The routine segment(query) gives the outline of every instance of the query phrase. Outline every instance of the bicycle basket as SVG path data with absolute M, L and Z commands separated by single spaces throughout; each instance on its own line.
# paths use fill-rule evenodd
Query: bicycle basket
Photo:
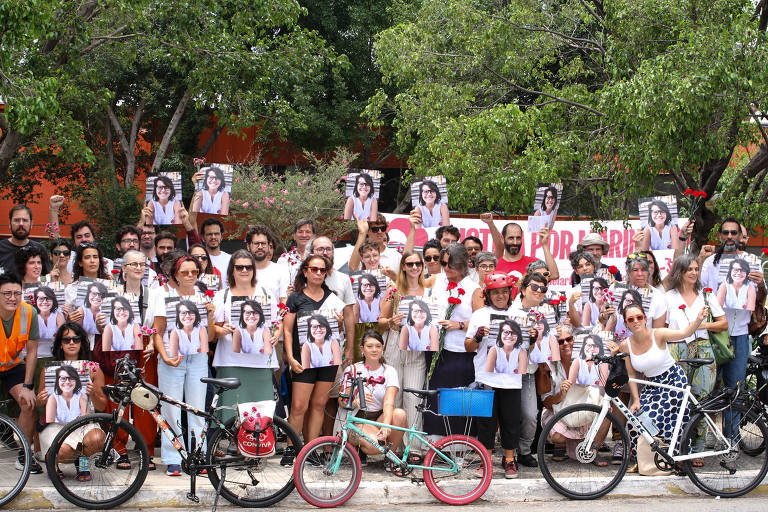
M 445 416 L 486 417 L 491 417 L 493 412 L 494 391 L 490 390 L 472 389 L 462 387 L 458 388 L 438 388 L 438 413 Z

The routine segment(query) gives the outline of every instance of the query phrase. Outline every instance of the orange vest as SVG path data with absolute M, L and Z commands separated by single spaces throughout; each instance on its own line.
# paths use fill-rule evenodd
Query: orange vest
M 19 306 L 14 315 L 11 337 L 6 337 L 5 329 L 0 327 L 0 371 L 6 371 L 18 365 L 21 361 L 20 354 L 24 348 L 28 340 L 33 316 L 33 310 L 32 306 L 22 301 Z

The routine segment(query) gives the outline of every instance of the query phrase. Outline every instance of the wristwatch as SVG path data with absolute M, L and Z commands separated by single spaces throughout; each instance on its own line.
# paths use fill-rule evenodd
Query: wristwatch
M 465 329 L 465 325 L 464 322 L 460 322 L 460 330 L 464 330 Z
M 32 384 L 23 383 L 22 386 L 27 389 L 32 390 L 34 390 L 34 385 Z

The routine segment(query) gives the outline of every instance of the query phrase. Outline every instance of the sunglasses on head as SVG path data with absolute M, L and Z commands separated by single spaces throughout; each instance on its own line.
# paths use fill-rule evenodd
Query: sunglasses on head
M 384 226 L 370 226 L 369 229 L 369 231 L 373 233 L 377 233 L 386 231 L 386 227 Z
M 569 336 L 561 339 L 558 339 L 558 344 L 561 345 L 562 345 L 567 342 L 571 343 L 574 341 L 574 337 L 573 336 Z
M 98 244 L 94 242 L 81 242 L 80 244 L 79 242 L 79 247 L 84 249 L 87 248 L 98 248 Z
M 438 261 L 440 258 L 439 254 L 435 256 L 424 256 L 425 263 L 426 262 Z
M 642 258 L 647 259 L 648 257 L 649 256 L 645 253 L 633 253 L 628 256 L 628 259 L 633 259 Z
M 548 291 L 548 287 L 546 286 L 539 285 L 534 283 L 532 283 L 528 286 L 530 287 L 532 291 L 537 292 L 545 293 Z

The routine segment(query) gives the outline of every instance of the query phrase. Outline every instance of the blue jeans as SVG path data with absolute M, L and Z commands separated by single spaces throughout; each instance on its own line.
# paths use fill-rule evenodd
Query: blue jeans
M 208 376 L 208 364 L 207 354 L 200 353 L 184 356 L 179 366 L 175 367 L 165 364 L 162 359 L 158 359 L 158 387 L 166 394 L 174 399 L 181 400 L 199 409 L 204 410 L 207 386 L 199 380 Z M 165 403 L 161 404 L 161 414 L 176 433 L 181 433 L 181 408 Z M 161 433 L 162 447 L 162 455 L 161 460 L 163 464 L 181 464 L 181 457 L 166 436 Z M 203 433 L 204 419 L 188 413 L 188 431 L 187 450 L 191 445 L 191 433 L 194 429 L 197 445 L 201 442 L 200 437 Z
M 721 368 L 723 381 L 725 386 L 733 388 L 738 384 L 743 387 L 745 382 L 748 359 L 751 352 L 751 345 L 748 333 L 737 336 L 731 336 L 731 341 L 734 348 L 734 359 L 722 365 Z M 738 426 L 740 419 L 740 415 L 732 415 L 731 410 L 727 408 L 724 412 L 724 434 L 731 439 L 736 439 L 739 431 Z

